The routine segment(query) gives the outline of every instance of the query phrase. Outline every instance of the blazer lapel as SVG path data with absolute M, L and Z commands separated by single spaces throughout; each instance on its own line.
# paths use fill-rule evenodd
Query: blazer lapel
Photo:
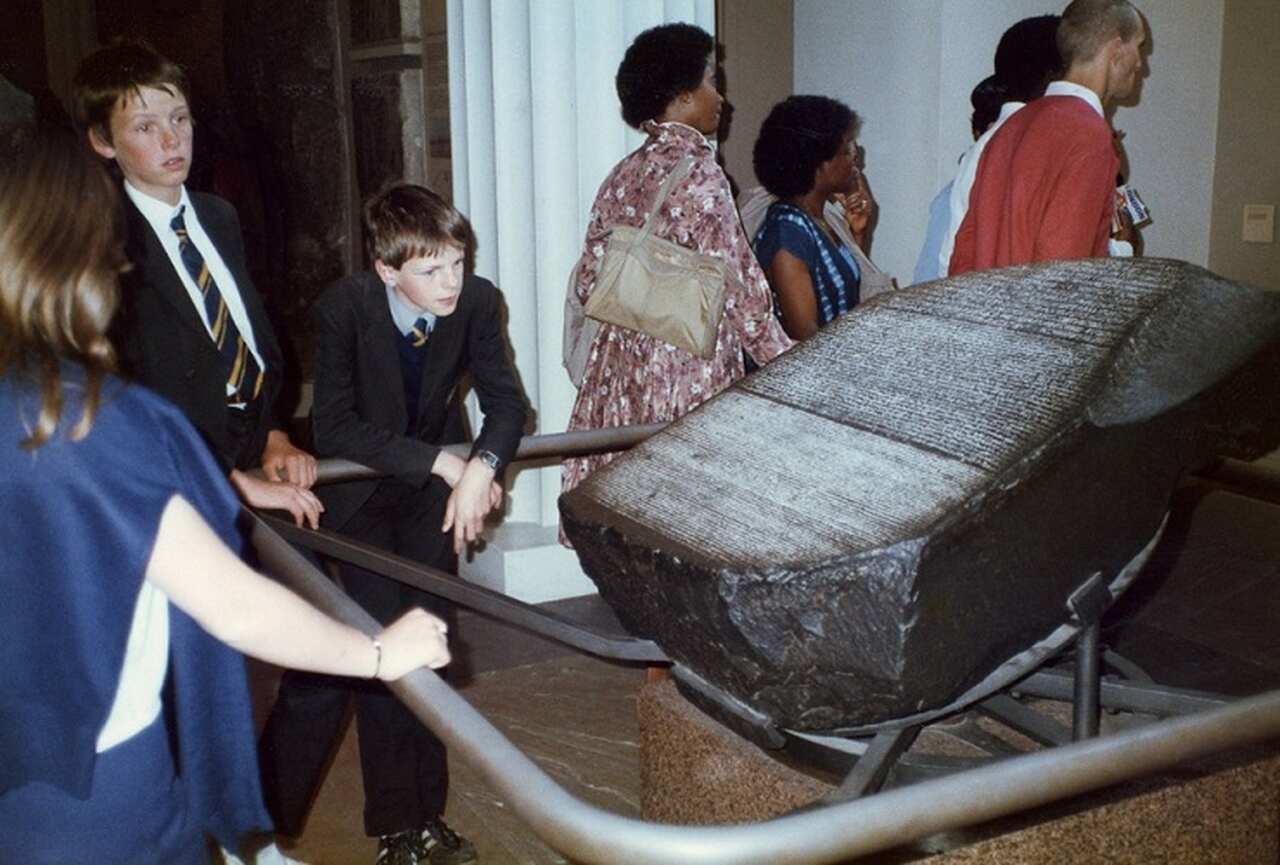
M 161 242 L 150 225 L 133 203 L 126 196 L 129 231 L 126 253 L 133 266 L 150 278 L 138 282 L 153 285 L 156 293 L 173 308 L 175 321 L 191 330 L 212 344 L 211 338 L 202 318 L 192 302 Z
M 370 384 L 380 392 L 387 408 L 392 414 L 393 429 L 408 429 L 409 421 L 404 395 L 402 372 L 395 340 L 401 336 L 392 321 L 383 284 L 373 279 L 363 284 L 361 313 L 364 325 L 359 337 L 358 355 L 366 359 L 371 378 Z

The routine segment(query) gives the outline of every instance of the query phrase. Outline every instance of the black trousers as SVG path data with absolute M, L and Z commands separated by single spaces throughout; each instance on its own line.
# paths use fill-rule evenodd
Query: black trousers
M 264 400 L 260 398 L 251 401 L 242 408 L 226 407 L 227 420 L 225 446 L 229 449 L 225 457 L 236 468 L 246 471 L 260 466 L 267 432 L 263 427 Z
M 354 692 L 365 800 L 364 821 L 367 836 L 385 835 L 416 828 L 444 811 L 448 788 L 446 747 L 379 682 L 344 679 L 288 670 L 281 681 L 279 693 L 259 743 L 265 801 L 280 834 L 299 836 L 331 754 L 344 730 L 349 698 Z M 428 488 L 418 489 L 392 479 L 382 481 L 370 498 L 340 530 L 347 536 L 454 574 L 457 562 L 452 551 L 452 534 L 444 534 L 440 528 L 450 488 L 434 477 Z M 339 571 L 346 592 L 381 623 L 388 624 L 412 606 L 420 606 L 448 619 L 451 609 L 440 599 L 369 571 L 343 564 Z

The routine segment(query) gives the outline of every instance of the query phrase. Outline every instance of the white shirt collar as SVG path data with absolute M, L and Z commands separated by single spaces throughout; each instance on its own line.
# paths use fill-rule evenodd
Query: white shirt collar
M 1105 118 L 1105 113 L 1099 97 L 1095 92 L 1081 85 L 1065 80 L 1059 80 L 1049 84 L 1045 92 L 1045 96 L 1076 96 L 1089 104 L 1099 116 Z
M 1002 124 L 1017 111 L 1026 106 L 1025 102 L 1011 100 L 1003 103 L 1000 108 L 997 120 L 997 124 Z
M 386 293 L 393 322 L 402 335 L 407 335 L 419 318 L 425 318 L 427 322 L 428 333 L 435 328 L 436 316 L 428 312 L 418 310 L 403 299 L 394 288 L 386 285 Z
M 158 235 L 165 231 L 171 231 L 171 221 L 181 208 L 185 207 L 191 212 L 191 204 L 185 185 L 181 186 L 178 205 L 172 205 L 139 190 L 126 179 L 124 183 L 124 190 L 129 197 Z

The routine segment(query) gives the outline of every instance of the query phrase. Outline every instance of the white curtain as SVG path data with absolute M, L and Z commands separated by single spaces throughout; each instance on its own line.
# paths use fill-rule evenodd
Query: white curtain
M 579 252 L 591 203 L 603 176 L 643 138 L 623 124 L 613 79 L 626 47 L 640 31 L 664 23 L 686 20 L 714 34 L 714 0 L 448 0 L 448 41 L 452 159 L 454 204 L 470 219 L 478 239 L 476 272 L 495 282 L 504 293 L 509 311 L 508 331 L 523 384 L 537 417 L 538 433 L 564 431 L 575 394 L 561 365 L 562 309 L 567 278 Z M 511 491 L 510 521 L 552 526 L 558 521 L 559 468 L 521 471 Z

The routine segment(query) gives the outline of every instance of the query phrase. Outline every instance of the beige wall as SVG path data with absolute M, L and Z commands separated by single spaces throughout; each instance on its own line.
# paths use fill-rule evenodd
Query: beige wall
M 793 0 L 719 0 L 717 7 L 717 37 L 724 50 L 723 71 L 726 97 L 733 107 L 732 121 L 727 136 L 720 141 L 725 169 L 739 190 L 757 185 L 751 163 L 751 152 L 758 130 L 769 110 L 774 104 L 792 93 L 793 69 Z
M 1260 244 L 1242 242 L 1243 208 L 1246 204 L 1280 204 L 1280 98 L 1275 89 L 1280 80 L 1280 3 L 1275 0 L 1226 0 L 1223 34 L 1220 109 L 1210 243 L 1210 268 L 1224 276 L 1280 291 L 1280 243 Z

